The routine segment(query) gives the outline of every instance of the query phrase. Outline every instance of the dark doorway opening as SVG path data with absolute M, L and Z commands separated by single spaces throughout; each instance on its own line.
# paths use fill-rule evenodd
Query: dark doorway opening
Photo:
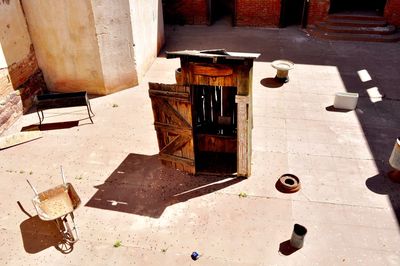
M 207 0 L 208 4 L 208 24 L 211 25 L 219 21 L 229 21 L 227 22 L 235 26 L 235 0 Z
M 237 87 L 209 86 L 205 86 L 197 85 L 192 87 L 193 107 L 192 105 L 193 121 L 193 133 L 196 163 L 196 172 L 204 174 L 235 174 L 237 171 L 237 109 L 235 101 L 235 97 L 237 93 Z
M 386 0 L 367 0 L 369 1 L 361 0 L 331 0 L 330 3 L 330 8 L 329 13 L 363 13 L 379 15 L 383 15 L 385 4 L 386 6 Z
M 307 0 L 282 0 L 281 3 L 280 26 L 284 27 L 292 25 L 299 25 L 301 24 L 304 28 L 306 25 L 306 20 L 307 14 L 308 4 Z

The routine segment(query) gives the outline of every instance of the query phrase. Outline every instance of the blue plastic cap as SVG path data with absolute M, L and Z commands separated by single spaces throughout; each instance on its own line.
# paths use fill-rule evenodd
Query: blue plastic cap
M 191 255 L 191 257 L 193 260 L 197 260 L 199 258 L 199 254 L 197 252 L 193 252 Z

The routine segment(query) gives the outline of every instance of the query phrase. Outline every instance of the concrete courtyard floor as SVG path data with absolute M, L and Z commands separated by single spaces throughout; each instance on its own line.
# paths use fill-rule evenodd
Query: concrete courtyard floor
M 222 24 L 211 27 L 200 26 L 166 27 L 166 50 L 225 48 L 229 51 L 262 53 L 255 63 L 253 80 L 254 110 L 252 176 L 247 179 L 220 177 L 191 176 L 162 167 L 156 157 L 158 149 L 147 82 L 174 83 L 174 69 L 180 65 L 177 59 L 165 59 L 163 53 L 156 59 L 140 85 L 108 96 L 90 99 L 95 115 L 93 124 L 88 120 L 86 110 L 80 107 L 45 111 L 43 138 L 0 151 L 0 265 L 305 265 L 400 265 L 400 238 L 399 229 L 400 207 L 400 184 L 393 183 L 384 176 L 389 169 L 388 159 L 400 130 L 400 44 L 365 43 L 315 40 L 298 28 L 272 29 L 234 28 Z M 41 222 L 31 202 L 33 194 L 25 179 L 29 179 L 41 192 L 61 183 L 60 164 L 64 169 L 67 180 L 73 184 L 83 203 L 74 213 L 81 237 L 68 255 L 55 248 L 59 239 L 52 223 Z M 359 92 L 358 108 L 354 111 L 336 112 L 331 110 L 335 92 Z M 271 61 L 282 58 L 293 60 L 296 65 L 290 73 L 290 82 L 279 87 L 272 81 L 276 71 L 270 66 Z M 294 194 L 282 194 L 275 189 L 275 182 L 283 173 L 293 173 L 301 179 L 302 189 Z M 286 245 L 295 223 L 303 224 L 308 230 L 303 248 L 291 254 Z M 35 112 L 23 116 L 4 135 L 34 127 L 39 122 Z M 191 261 L 190 254 L 196 250 L 203 256 L 197 261 Z M 116 241 L 122 241 L 119 248 L 113 246 Z M 246 193 L 248 197 L 239 197 L 239 193 Z

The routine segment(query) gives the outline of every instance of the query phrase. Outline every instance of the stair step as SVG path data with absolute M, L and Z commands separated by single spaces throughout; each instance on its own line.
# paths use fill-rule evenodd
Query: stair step
M 385 22 L 385 18 L 381 16 L 367 15 L 349 14 L 331 14 L 333 15 L 329 15 L 329 17 L 335 19 L 354 20 L 359 20 L 378 21 Z
M 320 23 L 316 26 L 320 29 L 324 31 L 330 32 L 343 33 L 366 34 L 370 34 L 387 35 L 395 33 L 396 29 L 396 27 L 392 25 L 389 25 L 381 27 L 364 27 L 344 26 L 340 26 L 332 25 L 325 23 Z
M 328 18 L 326 22 L 327 24 L 335 26 L 340 26 L 359 27 L 383 27 L 387 25 L 386 21 L 361 20 L 347 19 L 337 19 L 329 17 Z
M 325 39 L 333 40 L 356 41 L 379 42 L 396 42 L 400 41 L 400 32 L 388 35 L 370 34 L 363 34 L 345 33 L 327 32 L 319 30 L 321 29 L 315 28 L 311 28 L 307 31 L 309 32 L 311 36 L 313 36 Z

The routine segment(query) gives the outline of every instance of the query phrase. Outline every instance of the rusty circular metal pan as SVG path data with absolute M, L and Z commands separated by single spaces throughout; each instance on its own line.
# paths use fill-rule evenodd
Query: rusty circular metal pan
M 301 186 L 300 181 L 298 177 L 292 174 L 284 174 L 278 179 L 275 186 L 276 186 L 277 190 L 278 190 L 283 193 L 294 193 L 300 190 Z

